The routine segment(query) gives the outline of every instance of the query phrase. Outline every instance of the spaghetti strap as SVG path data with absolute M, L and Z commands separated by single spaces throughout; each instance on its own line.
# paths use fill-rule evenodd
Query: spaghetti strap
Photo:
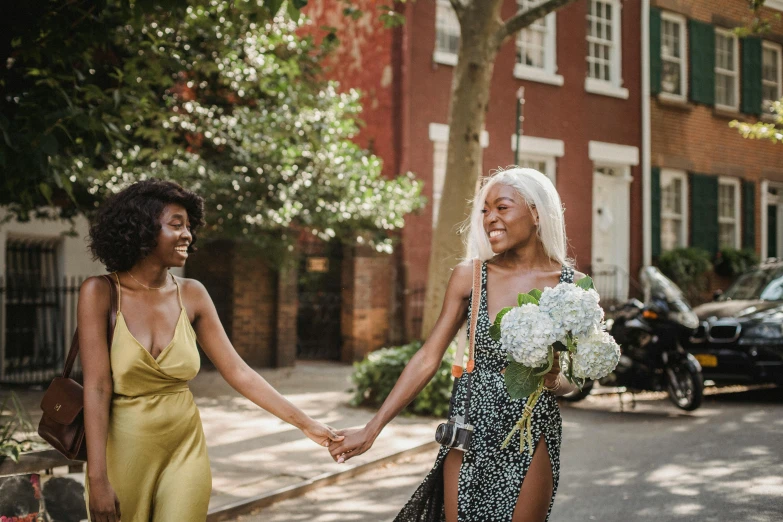
M 178 297 L 181 310 L 185 309 L 182 299 L 180 288 L 179 284 L 176 278 L 172 273 L 171 275 L 172 279 L 173 279 L 176 286 L 177 290 Z
M 113 275 L 114 275 L 117 282 L 117 313 L 121 313 L 121 286 L 119 278 L 117 272 L 114 272 Z

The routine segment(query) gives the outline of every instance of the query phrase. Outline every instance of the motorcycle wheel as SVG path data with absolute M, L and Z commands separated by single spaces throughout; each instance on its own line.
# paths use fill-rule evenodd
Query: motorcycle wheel
M 669 397 L 673 404 L 679 408 L 686 411 L 692 411 L 696 409 L 701 405 L 703 397 L 703 377 L 701 372 L 684 363 L 679 363 L 674 366 L 667 369 L 668 382 L 667 383 L 667 389 Z
M 594 381 L 590 380 L 586 380 L 581 390 L 578 389 L 568 394 L 560 396 L 562 399 L 569 402 L 577 402 L 582 400 L 589 396 L 594 385 Z

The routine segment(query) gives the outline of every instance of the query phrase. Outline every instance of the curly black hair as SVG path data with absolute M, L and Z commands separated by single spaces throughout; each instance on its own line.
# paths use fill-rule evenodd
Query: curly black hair
M 101 261 L 109 272 L 127 271 L 156 248 L 158 234 L 161 228 L 159 219 L 166 205 L 171 204 L 178 204 L 186 209 L 191 227 L 192 240 L 188 252 L 195 252 L 194 244 L 197 238 L 197 230 L 204 225 L 204 199 L 198 195 L 173 182 L 155 179 L 149 179 L 135 183 L 107 199 L 100 207 L 91 225 L 89 235 L 89 246 L 94 259 Z

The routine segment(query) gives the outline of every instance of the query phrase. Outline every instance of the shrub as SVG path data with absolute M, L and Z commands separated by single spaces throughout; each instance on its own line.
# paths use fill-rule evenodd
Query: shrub
M 750 249 L 740 249 L 726 248 L 720 250 L 716 256 L 713 263 L 716 274 L 726 277 L 736 277 L 759 263 L 759 258 L 755 251 Z
M 354 371 L 351 378 L 355 386 L 354 395 L 350 403 L 354 406 L 362 406 L 379 407 L 389 394 L 409 360 L 423 346 L 419 340 L 402 346 L 385 348 L 370 353 L 364 360 L 354 363 Z M 448 413 L 453 379 L 451 373 L 451 368 L 456 346 L 452 343 L 433 378 L 404 411 L 413 414 L 445 417 Z
M 698 301 L 701 293 L 706 289 L 706 274 L 712 267 L 710 255 L 707 251 L 699 248 L 690 247 L 675 249 L 662 253 L 658 260 L 658 266 L 662 272 L 676 283 L 691 300 Z

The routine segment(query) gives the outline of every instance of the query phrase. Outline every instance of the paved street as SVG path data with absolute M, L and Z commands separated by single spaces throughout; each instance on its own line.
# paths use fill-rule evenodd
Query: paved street
M 552 522 L 581 522 L 588 520 L 607 522 L 653 521 L 746 522 L 778 522 L 783 520 L 783 459 L 780 452 L 783 435 L 783 389 L 769 389 L 745 392 L 712 394 L 705 399 L 705 405 L 692 415 L 680 412 L 664 400 L 649 396 L 637 402 L 636 410 L 630 410 L 630 397 L 626 397 L 625 411 L 621 413 L 617 396 L 592 397 L 576 406 L 564 405 L 564 440 L 561 486 L 551 518 Z M 433 454 L 427 453 L 358 477 L 344 483 L 316 490 L 303 497 L 278 503 L 256 514 L 242 517 L 236 522 L 329 521 L 390 521 L 432 465 Z

